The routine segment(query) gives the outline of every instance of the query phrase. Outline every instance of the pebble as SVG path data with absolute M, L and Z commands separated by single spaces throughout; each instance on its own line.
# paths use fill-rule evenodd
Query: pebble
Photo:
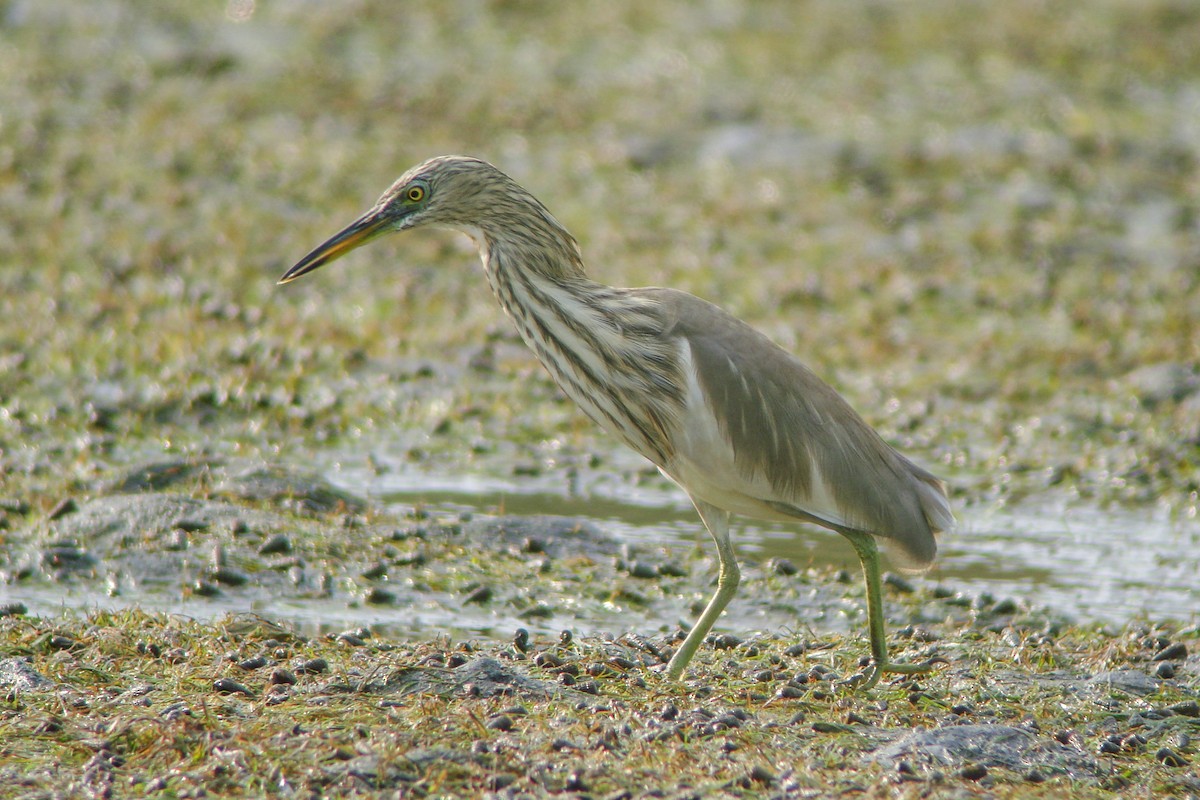
M 1165 646 L 1155 654 L 1152 660 L 1156 662 L 1166 661 L 1183 660 L 1187 658 L 1187 648 L 1185 644 L 1181 642 L 1177 642 Z
M 235 587 L 243 586 L 249 582 L 249 576 L 241 571 L 228 566 L 220 566 L 208 572 L 209 577 L 224 585 Z
M 270 677 L 269 682 L 274 685 L 294 685 L 297 681 L 295 674 L 288 669 L 281 667 L 274 669 Z
M 1195 700 L 1189 700 L 1170 706 L 1170 710 L 1176 714 L 1193 718 L 1200 717 L 1200 704 Z
M 374 605 L 393 605 L 396 601 L 396 597 L 394 593 L 386 589 L 378 587 L 372 587 L 365 593 L 364 600 L 367 604 Z
M 743 640 L 729 633 L 724 633 L 711 637 L 711 642 L 715 649 L 720 650 L 724 650 L 736 648 L 743 643 Z
M 254 693 L 249 688 L 237 681 L 230 678 L 221 678 L 214 681 L 213 687 L 215 691 L 227 694 L 241 694 L 247 697 L 254 697 Z
M 1161 747 L 1155 754 L 1156 760 L 1168 767 L 1180 767 L 1188 765 L 1188 761 L 1169 747 Z
M 290 538 L 284 534 L 279 533 L 271 536 L 259 547 L 258 552 L 261 555 L 286 554 L 292 552 L 292 544 Z
M 490 719 L 485 725 L 488 729 L 506 732 L 510 731 L 514 728 L 514 723 L 511 717 L 504 714 L 500 714 Z
M 958 771 L 959 776 L 965 779 L 973 781 L 980 781 L 988 775 L 988 770 L 986 766 L 981 764 L 968 764 Z
M 639 560 L 635 560 L 627 565 L 627 572 L 631 577 L 643 579 L 650 579 L 659 577 L 659 572 L 655 565 Z
M 795 575 L 799 572 L 799 568 L 790 560 L 786 558 L 772 559 L 769 563 L 770 570 L 777 574 L 785 576 L 791 576 Z
M 298 665 L 295 670 L 297 674 L 319 674 L 327 672 L 329 667 L 327 661 L 319 656 L 305 661 Z
M 473 590 L 464 598 L 463 603 L 468 604 L 476 603 L 481 604 L 488 602 L 492 596 L 492 589 L 487 585 L 477 587 Z
M 760 764 L 753 767 L 750 772 L 749 776 L 752 782 L 767 784 L 773 784 L 776 780 L 776 776 L 770 769 Z
M 265 656 L 260 655 L 248 658 L 237 662 L 237 666 L 242 669 L 248 671 L 256 670 L 268 665 L 270 662 Z
M 541 652 L 535 656 L 533 660 L 534 664 L 543 669 L 551 669 L 561 667 L 564 663 L 562 659 L 550 652 Z
M 378 562 L 362 572 L 361 576 L 368 580 L 376 580 L 387 576 L 388 570 L 387 564 L 383 562 Z
M 57 520 L 78 510 L 78 503 L 72 498 L 66 498 L 55 505 L 48 514 L 48 519 L 52 521 Z

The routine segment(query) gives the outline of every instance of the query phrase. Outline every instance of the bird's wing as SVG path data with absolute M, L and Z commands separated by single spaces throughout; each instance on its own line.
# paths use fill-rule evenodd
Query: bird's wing
M 799 361 L 753 328 L 717 307 L 685 293 L 667 289 L 651 289 L 669 319 L 666 334 L 681 338 L 691 362 L 693 386 L 703 397 L 703 408 L 691 407 L 678 456 L 690 460 L 692 473 L 726 465 L 720 480 L 726 491 L 742 492 L 783 515 L 807 519 L 830 527 L 865 531 L 894 541 L 915 566 L 930 563 L 936 551 L 935 534 L 954 522 L 940 481 L 891 448 L 836 392 Z M 719 439 L 701 429 L 706 426 L 719 432 Z

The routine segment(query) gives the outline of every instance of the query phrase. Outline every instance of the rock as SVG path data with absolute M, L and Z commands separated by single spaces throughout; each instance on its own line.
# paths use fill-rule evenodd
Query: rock
M 365 510 L 367 504 L 362 499 L 333 486 L 320 477 L 300 474 L 277 467 L 263 467 L 250 470 L 222 481 L 217 488 L 218 493 L 244 500 L 265 501 L 294 505 L 307 512 L 326 513 L 337 511 L 359 513 Z
M 1073 748 L 1065 746 L 1051 738 L 1038 735 L 1023 729 L 1002 725 L 973 724 L 969 725 L 952 725 L 942 728 L 915 732 L 872 753 L 868 758 L 896 769 L 901 761 L 913 766 L 924 765 L 937 770 L 972 768 L 1003 768 L 1025 775 L 1034 769 L 1042 773 L 1067 775 L 1072 777 L 1099 776 L 1102 770 L 1093 758 Z
M 1151 694 L 1159 689 L 1161 681 L 1138 670 L 1124 669 L 1100 673 L 1092 677 L 1088 683 L 1093 686 L 1116 689 L 1132 695 L 1143 696 Z
M 200 474 L 207 472 L 220 465 L 218 461 L 169 460 L 141 465 L 133 468 L 124 475 L 116 479 L 107 487 L 108 491 L 116 493 L 134 493 L 160 491 L 180 483 L 190 481 Z
M 435 667 L 419 667 L 396 671 L 384 684 L 371 687 L 373 691 L 396 692 L 403 695 L 416 694 L 431 694 L 477 698 L 486 698 L 502 696 L 517 696 L 539 699 L 554 697 L 574 700 L 594 705 L 596 701 L 583 692 L 556 683 L 535 678 L 514 669 L 494 658 L 480 657 L 454 669 Z
M 547 516 L 504 516 L 500 517 L 476 517 L 464 524 L 463 535 L 470 539 L 499 540 L 519 550 L 529 538 L 540 542 L 544 552 L 554 558 L 578 555 L 609 556 L 620 553 L 620 544 L 616 539 L 605 533 L 591 521 L 569 517 Z
M 40 691 L 47 691 L 55 686 L 54 682 L 39 673 L 23 659 L 15 657 L 0 659 L 0 688 L 18 694 L 25 692 Z

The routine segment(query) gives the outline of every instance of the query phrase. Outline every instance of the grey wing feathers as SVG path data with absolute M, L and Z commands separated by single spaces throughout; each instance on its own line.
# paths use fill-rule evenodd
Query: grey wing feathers
M 831 527 L 864 531 L 893 541 L 916 567 L 930 563 L 936 554 L 936 534 L 954 523 L 941 482 L 890 447 L 839 395 L 793 356 L 741 321 L 717 307 L 683 292 L 661 289 L 653 291 L 674 317 L 673 333 L 687 338 L 700 382 L 724 434 L 732 444 L 738 470 L 764 477 L 775 496 L 759 498 L 776 508 L 795 506 L 798 516 Z M 831 495 L 843 519 L 831 524 L 805 508 L 805 499 L 813 496 L 818 480 Z

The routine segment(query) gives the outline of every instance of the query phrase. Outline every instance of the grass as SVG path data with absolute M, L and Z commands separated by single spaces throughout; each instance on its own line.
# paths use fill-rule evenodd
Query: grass
M 416 643 L 300 637 L 249 616 L 213 625 L 128 611 L 48 620 L 4 620 L 0 632 L 6 651 L 24 655 L 55 684 L 53 690 L 11 691 L 0 712 L 5 796 L 145 795 L 179 797 L 292 793 L 351 796 L 461 797 L 497 792 L 502 796 L 804 797 L 813 793 L 852 792 L 870 797 L 952 796 L 977 790 L 993 797 L 1109 797 L 1115 791 L 1161 795 L 1196 790 L 1194 776 L 1162 763 L 1161 749 L 1196 731 L 1194 692 L 1166 688 L 1143 699 L 1061 679 L 1067 674 L 1130 666 L 1150 657 L 1140 636 L 1069 628 L 1052 639 L 1031 636 L 1018 643 L 989 631 L 970 637 L 957 649 L 953 666 L 926 680 L 894 681 L 867 695 L 844 694 L 821 673 L 819 663 L 847 666 L 841 648 L 795 656 L 778 639 L 762 638 L 726 651 L 703 650 L 691 682 L 677 685 L 645 667 L 655 661 L 637 639 L 531 644 L 529 651 L 443 639 Z M 1104 742 L 1124 742 L 1088 775 L 1049 762 L 1019 770 L 967 761 L 956 766 L 914 760 L 906 767 L 872 761 L 868 754 L 913 730 L 982 723 L 1017 726 L 1066 744 L 1064 757 L 1086 763 Z M 502 677 L 526 676 L 508 684 L 454 679 L 485 656 Z

